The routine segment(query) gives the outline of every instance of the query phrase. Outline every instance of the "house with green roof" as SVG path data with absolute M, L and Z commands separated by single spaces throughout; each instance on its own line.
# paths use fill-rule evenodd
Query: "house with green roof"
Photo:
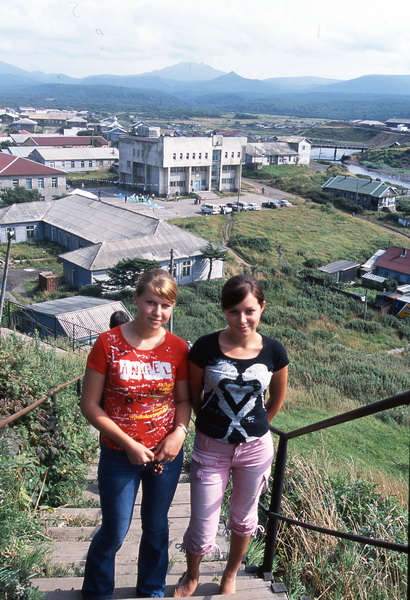
M 366 209 L 380 211 L 384 210 L 392 212 L 396 212 L 396 197 L 399 195 L 397 189 L 385 183 L 379 181 L 362 178 L 339 175 L 329 179 L 322 185 L 322 189 L 350 200 Z

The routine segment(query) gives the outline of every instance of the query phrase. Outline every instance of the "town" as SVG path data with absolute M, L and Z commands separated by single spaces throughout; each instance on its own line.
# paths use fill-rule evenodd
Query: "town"
M 134 318 L 133 292 L 138 275 L 152 267 L 163 267 L 179 286 L 178 301 L 169 328 L 189 344 L 204 334 L 225 328 L 218 300 L 223 283 L 232 275 L 248 272 L 262 283 L 268 301 L 259 326 L 264 335 L 274 335 L 285 342 L 291 358 L 289 399 L 273 423 L 282 447 L 288 431 L 299 431 L 309 422 L 337 424 L 341 412 L 383 410 L 378 417 L 367 417 L 370 432 L 360 433 L 354 421 L 316 437 L 313 430 L 291 447 L 283 493 L 283 510 L 297 526 L 279 526 L 279 549 L 273 567 L 266 556 L 268 535 L 257 533 L 238 577 L 237 599 L 262 598 L 288 599 L 287 590 L 296 598 L 345 598 L 326 594 L 330 585 L 345 590 L 344 574 L 325 565 L 354 562 L 349 581 L 356 598 L 369 572 L 378 571 L 365 599 L 404 598 L 405 579 L 402 555 L 385 558 L 386 553 L 405 552 L 408 444 L 408 353 L 410 338 L 410 181 L 408 165 L 410 119 L 388 118 L 385 122 L 314 120 L 256 115 L 251 119 L 232 114 L 213 120 L 179 119 L 67 110 L 23 107 L 0 109 L 0 237 L 1 317 L 0 390 L 4 390 L 3 431 L 13 431 L 12 448 L 1 434 L 4 487 L 31 510 L 52 549 L 51 559 L 38 558 L 28 577 L 21 573 L 19 586 L 52 600 L 79 598 L 86 552 L 100 518 L 95 466 L 98 444 L 79 412 L 76 391 L 68 392 L 69 384 L 80 385 L 88 352 L 117 310 Z M 188 481 L 181 481 L 171 509 L 171 561 L 165 594 L 171 595 L 183 572 L 183 559 L 175 549 L 188 519 Z M 118 555 L 118 598 L 135 597 L 135 534 L 130 532 Z M 217 595 L 222 559 L 227 556 L 226 534 L 219 533 L 217 541 L 222 555 L 207 560 L 197 596 L 208 598 Z M 343 541 L 314 533 L 295 534 L 301 521 L 323 524 L 343 536 L 346 529 L 381 540 L 381 548 Z M 8 425 L 11 413 L 22 411 L 58 384 L 47 407 L 27 416 L 27 433 L 24 418 Z M 23 531 L 18 551 L 7 562 L 15 572 L 33 535 Z M 141 378 L 141 363 L 122 362 L 122 378 Z M 17 474 L 18 447 L 26 448 L 22 492 Z M 172 377 L 165 363 L 153 363 L 152 379 Z M 13 525 L 4 536 L 8 549 L 19 528 Z M 190 426 L 186 446 L 189 456 L 194 436 Z M 260 512 L 265 515 L 270 501 L 266 493 Z M 133 527 L 139 532 L 140 523 L 134 514 Z M 28 466 L 31 451 L 35 467 Z M 307 574 L 318 571 L 313 582 Z M 356 518 L 363 526 L 351 526 Z

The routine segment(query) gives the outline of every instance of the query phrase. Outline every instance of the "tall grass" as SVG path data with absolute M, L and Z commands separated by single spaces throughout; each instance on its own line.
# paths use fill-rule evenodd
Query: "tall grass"
M 0 591 L 4 600 L 36 600 L 42 596 L 28 585 L 30 578 L 38 573 L 44 560 L 46 537 L 40 519 L 40 508 L 75 502 L 82 494 L 88 462 L 95 452 L 97 442 L 90 435 L 88 425 L 79 412 L 76 390 L 72 387 L 58 394 L 55 405 L 49 400 L 18 420 L 0 429 Z M 49 390 L 83 373 L 85 357 L 66 353 L 60 356 L 52 350 L 45 349 L 38 340 L 23 343 L 18 335 L 7 336 L 3 334 L 1 338 L 0 361 L 0 419 L 5 418 L 46 395 Z
M 281 523 L 278 534 L 280 565 L 291 599 L 297 600 L 303 592 L 317 599 L 336 600 L 401 600 L 406 597 L 407 583 L 407 563 L 405 554 L 343 540 Z M 348 476 L 331 475 L 325 465 L 326 461 L 314 455 L 308 460 L 293 458 L 288 468 L 282 507 L 282 513 L 288 517 L 336 530 L 349 532 L 406 545 L 408 518 L 405 511 L 394 498 L 385 496 L 377 491 L 374 483 L 357 477 L 354 468 Z

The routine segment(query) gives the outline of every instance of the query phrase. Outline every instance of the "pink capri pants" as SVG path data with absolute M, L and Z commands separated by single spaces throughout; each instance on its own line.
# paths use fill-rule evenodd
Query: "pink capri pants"
M 215 547 L 215 539 L 217 534 L 222 501 L 231 471 L 233 486 L 230 507 L 230 515 L 227 527 L 240 536 L 246 537 L 256 532 L 258 525 L 258 503 L 261 493 L 267 489 L 273 456 L 273 444 L 270 432 L 252 442 L 233 444 L 218 441 L 197 431 L 192 455 L 191 470 L 191 513 L 189 526 L 185 533 L 182 548 L 195 555 L 204 555 L 210 553 Z

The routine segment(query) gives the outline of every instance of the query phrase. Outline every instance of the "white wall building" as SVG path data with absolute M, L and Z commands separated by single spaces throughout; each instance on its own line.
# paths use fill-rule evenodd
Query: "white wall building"
M 241 179 L 241 166 L 246 145 L 246 137 L 226 137 L 215 135 L 208 137 L 186 137 L 160 136 L 158 128 L 141 128 L 144 135 L 130 135 L 121 137 L 119 141 L 119 163 L 120 181 L 160 196 L 174 196 L 177 191 L 179 195 L 208 190 L 233 191 L 240 189 Z
M 60 169 L 66 172 L 86 172 L 107 169 L 118 160 L 118 149 L 107 147 L 85 147 L 83 148 L 37 148 L 31 153 L 30 158 L 32 160 L 50 167 Z

